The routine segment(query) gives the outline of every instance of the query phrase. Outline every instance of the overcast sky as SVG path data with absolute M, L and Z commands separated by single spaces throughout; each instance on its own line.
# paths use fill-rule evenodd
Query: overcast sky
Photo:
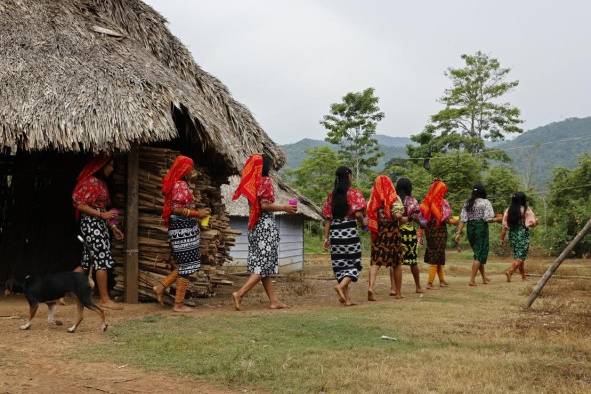
M 510 76 L 520 81 L 519 87 L 507 97 L 509 101 L 521 108 L 526 129 L 575 116 L 591 116 L 591 1 L 511 0 L 480 1 L 468 0 L 393 1 L 365 0 L 146 0 L 169 20 L 169 29 L 189 48 L 199 65 L 226 84 L 234 96 L 248 107 L 272 138 L 280 144 L 295 142 L 305 137 L 321 139 L 326 135 L 319 121 L 332 104 L 348 92 L 374 87 L 386 116 L 378 127 L 378 133 L 394 136 L 406 136 L 421 131 L 429 117 L 441 107 L 436 101 L 449 84 L 443 73 L 448 66 L 460 66 L 460 55 L 481 50 L 499 59 L 502 65 L 512 69 Z

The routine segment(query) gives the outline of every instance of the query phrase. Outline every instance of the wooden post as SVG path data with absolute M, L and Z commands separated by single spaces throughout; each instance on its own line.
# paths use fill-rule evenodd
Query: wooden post
M 127 180 L 126 229 L 126 248 L 124 276 L 125 278 L 125 302 L 130 303 L 138 303 L 139 273 L 139 258 L 138 235 L 138 198 L 139 186 L 138 182 L 139 164 L 139 148 L 135 145 L 128 154 L 127 167 Z
M 573 249 L 581 240 L 591 229 L 591 219 L 589 219 L 585 226 L 569 244 L 549 267 L 543 276 L 537 284 L 528 298 L 525 305 L 526 309 L 530 307 L 539 295 L 541 291 L 547 282 Z

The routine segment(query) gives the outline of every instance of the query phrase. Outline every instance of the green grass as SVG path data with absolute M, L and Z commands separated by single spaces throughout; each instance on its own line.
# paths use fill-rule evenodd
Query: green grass
M 205 316 L 196 318 L 151 316 L 140 320 L 130 321 L 113 329 L 108 335 L 113 342 L 100 346 L 98 353 L 122 363 L 138 364 L 147 369 L 165 369 L 185 375 L 204 377 L 210 380 L 234 386 L 249 386 L 254 385 L 277 391 L 309 391 L 322 391 L 330 383 L 307 379 L 310 374 L 317 374 L 320 368 L 333 368 L 329 363 L 322 364 L 326 355 L 349 354 L 353 352 L 370 352 L 394 357 L 398 354 L 416 350 L 425 345 L 400 337 L 400 332 L 393 327 L 385 330 L 374 312 L 359 310 L 354 314 L 340 308 L 317 312 L 308 312 L 304 314 L 263 314 L 256 316 Z M 395 341 L 379 339 L 383 334 L 399 339 Z

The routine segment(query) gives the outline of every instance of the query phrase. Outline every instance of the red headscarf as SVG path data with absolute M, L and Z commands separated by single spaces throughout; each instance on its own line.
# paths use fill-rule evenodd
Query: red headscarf
M 263 157 L 259 154 L 255 154 L 248 158 L 244 166 L 240 183 L 233 196 L 233 200 L 237 200 L 242 195 L 248 200 L 250 209 L 249 218 L 248 229 L 252 230 L 256 224 L 261 214 L 261 207 L 257 197 L 258 188 L 261 184 L 263 164 Z
M 162 188 L 162 193 L 164 197 L 164 202 L 162 216 L 165 225 L 168 225 L 169 220 L 172 213 L 172 191 L 175 183 L 187 175 L 192 171 L 194 164 L 193 160 L 186 156 L 179 155 L 175 160 L 171 167 L 163 179 Z
M 73 192 L 74 196 L 79 194 L 82 188 L 86 187 L 88 188 L 89 186 L 87 181 L 110 162 L 112 160 L 112 156 L 110 155 L 101 154 L 101 155 L 96 156 L 89 160 L 80 173 L 77 178 L 77 182 Z M 97 194 L 101 191 L 97 188 L 90 188 L 87 192 Z M 77 208 L 75 211 L 76 219 L 79 219 L 80 215 L 80 212 Z
M 445 196 L 448 191 L 448 188 L 444 182 L 438 179 L 435 179 L 420 206 L 421 215 L 429 222 L 433 216 L 436 220 L 437 226 L 441 224 L 443 217 L 443 201 Z
M 368 226 L 373 239 L 376 237 L 378 232 L 378 211 L 381 207 L 387 220 L 392 220 L 392 215 L 391 211 L 393 205 L 397 199 L 397 194 L 391 179 L 387 176 L 381 175 L 376 178 L 372 189 L 367 211 L 368 219 Z

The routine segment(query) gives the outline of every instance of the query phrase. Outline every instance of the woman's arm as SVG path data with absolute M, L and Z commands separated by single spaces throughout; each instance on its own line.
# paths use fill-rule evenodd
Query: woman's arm
M 325 250 L 328 250 L 330 246 L 329 232 L 330 228 L 330 223 L 329 221 L 325 221 L 323 231 L 323 238 L 324 236 L 323 242 L 323 246 Z
M 211 209 L 209 208 L 192 209 L 188 208 L 174 208 L 172 211 L 173 214 L 180 216 L 191 217 L 202 218 L 211 215 Z
M 507 229 L 504 225 L 500 234 L 500 239 L 503 246 L 506 244 L 506 237 Z
M 460 242 L 463 228 L 464 226 L 464 222 L 460 221 L 459 222 L 457 226 L 456 233 L 454 239 L 455 242 L 458 243 Z
M 118 215 L 118 211 L 115 210 L 103 211 L 97 208 L 94 208 L 86 204 L 80 204 L 76 207 L 79 211 L 84 213 L 89 216 L 96 217 L 106 220 L 110 220 L 116 218 Z
M 285 212 L 289 214 L 293 214 L 297 213 L 297 207 L 292 205 L 286 204 L 285 205 L 281 204 L 270 203 L 263 201 L 261 201 L 261 208 L 263 211 L 272 212 L 276 212 L 281 211 Z

